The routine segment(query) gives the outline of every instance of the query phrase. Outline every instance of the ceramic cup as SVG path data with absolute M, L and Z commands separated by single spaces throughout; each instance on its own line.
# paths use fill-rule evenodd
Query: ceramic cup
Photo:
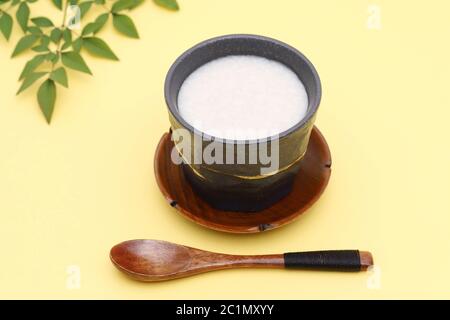
M 165 98 L 168 109 L 172 132 L 182 129 L 189 134 L 190 139 L 201 143 L 191 143 L 190 150 L 180 147 L 181 142 L 174 137 L 176 150 L 184 160 L 182 164 L 184 173 L 194 190 L 212 206 L 221 210 L 231 211 L 254 212 L 267 208 L 287 195 L 292 188 L 293 181 L 307 148 L 310 135 L 321 98 L 321 86 L 319 77 L 313 65 L 304 55 L 294 48 L 280 41 L 262 36 L 237 34 L 217 37 L 202 42 L 183 53 L 173 64 L 168 72 L 165 82 Z M 308 97 L 308 106 L 306 115 L 302 120 L 292 127 L 276 136 L 260 140 L 225 140 L 209 136 L 197 130 L 184 120 L 179 113 L 177 104 L 178 94 L 184 80 L 199 67 L 210 61 L 228 55 L 255 55 L 278 61 L 290 68 L 304 84 Z M 278 169 L 267 172 L 267 163 L 259 159 L 254 163 L 249 163 L 248 156 L 250 151 L 263 147 L 270 150 L 273 143 L 277 143 L 278 161 Z M 193 161 L 193 154 L 201 155 L 213 140 L 223 151 L 223 163 L 200 163 Z M 247 162 L 238 161 L 238 151 L 245 150 Z M 225 160 L 231 158 L 236 160 L 231 164 Z

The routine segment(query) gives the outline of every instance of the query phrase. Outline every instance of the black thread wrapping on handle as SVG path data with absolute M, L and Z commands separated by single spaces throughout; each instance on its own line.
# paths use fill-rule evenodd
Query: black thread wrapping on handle
M 332 251 L 314 251 L 308 252 L 286 253 L 284 255 L 285 268 L 315 269 L 343 271 L 360 271 L 361 269 L 360 255 L 358 250 L 334 250 Z

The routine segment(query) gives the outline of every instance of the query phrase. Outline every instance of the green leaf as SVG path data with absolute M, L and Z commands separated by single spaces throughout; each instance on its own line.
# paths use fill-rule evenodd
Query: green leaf
M 19 78 L 19 80 L 23 80 L 26 77 L 44 62 L 46 55 L 37 55 L 27 62 Z
M 90 22 L 83 28 L 82 33 L 83 36 L 86 35 L 93 33 L 99 29 L 99 25 L 94 22 Z
M 46 60 L 50 61 L 51 62 L 53 63 L 51 64 L 56 64 L 59 60 L 59 54 L 57 54 L 53 52 L 50 52 L 45 55 L 46 56 Z
M 115 14 L 113 16 L 113 24 L 116 29 L 116 30 L 125 35 L 132 38 L 139 38 L 139 35 L 135 26 L 131 18 L 125 15 Z
M 50 75 L 50 79 L 51 79 L 67 88 L 68 86 L 68 80 L 66 71 L 64 67 L 60 67 L 52 72 Z
M 54 81 L 48 78 L 45 82 L 43 82 L 38 91 L 37 96 L 38 102 L 41 109 L 48 123 L 50 124 L 53 112 L 56 99 L 56 87 Z
M 25 78 L 21 86 L 16 94 L 18 95 L 19 94 L 23 91 L 29 87 L 35 82 L 46 74 L 48 74 L 45 72 L 32 72 L 26 77 Z
M 80 14 L 80 18 L 82 19 L 87 13 L 92 6 L 93 2 L 94 1 L 87 1 L 79 4 Z
M 62 0 L 52 0 L 53 4 L 59 9 L 62 10 Z
M 11 16 L 5 12 L 1 12 L 0 21 L 0 30 L 6 39 L 7 40 L 9 40 L 12 30 L 13 22 L 13 20 Z
M 20 2 L 20 0 L 13 0 L 12 2 L 12 6 L 15 6 L 19 4 Z
M 24 33 L 25 31 L 26 33 L 29 18 L 30 12 L 30 10 L 28 4 L 25 2 L 21 2 L 19 6 L 19 8 L 16 13 L 16 17 L 19 24 Z
M 64 50 L 69 48 L 72 44 L 72 34 L 70 30 L 69 29 L 65 29 L 62 34 L 62 35 L 64 42 L 63 47 L 62 45 L 61 50 Z
M 106 1 L 104 0 L 95 0 L 95 3 L 99 5 L 102 5 L 106 3 Z
M 83 38 L 83 47 L 89 52 L 94 55 L 108 59 L 113 60 L 119 60 L 117 57 L 110 48 L 102 39 L 94 37 Z
M 95 22 L 98 26 L 100 28 L 93 33 L 96 33 L 100 31 L 104 26 L 108 20 L 109 16 L 109 13 L 105 13 L 103 14 L 102 14 L 96 18 Z
M 65 52 L 61 54 L 62 63 L 67 67 L 78 71 L 90 74 L 92 74 L 89 68 L 79 53 L 72 51 L 74 52 Z
M 51 40 L 49 36 L 45 35 L 43 35 L 42 34 L 40 44 L 43 46 L 47 46 L 48 48 L 48 44 L 49 46 Z
M 51 41 L 55 43 L 55 44 L 59 42 L 62 36 L 62 32 L 61 29 L 57 28 L 56 28 L 51 31 L 50 36 Z
M 78 53 L 81 50 L 83 42 L 83 38 L 81 37 L 77 38 L 74 42 L 73 40 L 72 46 L 73 50 Z
M 50 51 L 49 47 L 50 41 L 50 37 L 46 35 L 42 35 L 40 38 L 40 43 L 39 45 L 32 48 L 33 51 L 38 52 L 46 52 Z
M 14 57 L 26 50 L 32 47 L 39 37 L 31 34 L 32 35 L 26 35 L 20 39 L 16 46 L 12 55 L 12 57 Z
M 139 6 L 143 3 L 144 3 L 144 0 L 134 0 L 134 5 L 129 9 L 131 10 Z
M 116 2 L 115 2 L 112 7 L 111 10 L 113 13 L 116 13 L 123 10 L 130 9 L 134 7 L 136 3 L 136 0 L 120 0 Z
M 48 61 L 52 61 L 55 57 L 56 55 L 57 57 L 57 54 L 53 52 L 50 52 L 44 55 L 46 60 Z
M 62 52 L 63 51 L 69 48 L 72 44 L 73 43 L 68 42 L 64 42 L 64 43 L 61 48 Z
M 28 28 L 28 32 L 35 35 L 40 35 L 42 34 L 42 30 L 38 27 L 34 26 L 29 26 Z
M 84 36 L 93 33 L 98 33 L 103 27 L 106 23 L 108 19 L 109 15 L 109 13 L 105 13 L 101 15 L 95 20 L 96 21 L 87 24 L 83 29 L 82 34 Z
M 37 18 L 32 18 L 31 20 L 36 26 L 41 27 L 52 27 L 54 26 L 53 22 L 49 19 L 45 17 L 35 17 Z
M 30 3 L 34 3 L 38 1 L 39 0 L 26 0 L 26 2 Z
M 71 43 L 72 41 L 72 34 L 71 30 L 66 28 L 66 30 L 65 28 L 62 35 L 65 42 L 67 42 Z
M 43 45 L 39 45 L 32 48 L 32 50 L 36 52 L 42 53 L 43 52 L 48 52 L 50 51 L 48 47 Z
M 161 6 L 170 10 L 176 11 L 179 10 L 179 6 L 176 0 L 154 0 L 154 1 L 157 5 Z

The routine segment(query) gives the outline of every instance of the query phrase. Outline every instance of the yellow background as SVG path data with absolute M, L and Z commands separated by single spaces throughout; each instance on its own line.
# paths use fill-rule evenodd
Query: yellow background
M 9 44 L 0 36 L 0 250 L 2 254 L 0 272 L 0 298 L 420 298 L 450 298 L 450 207 L 449 202 L 450 158 L 449 143 L 450 3 L 446 0 L 426 1 L 350 0 L 346 1 L 180 0 L 181 11 L 173 13 L 158 7 L 149 1 L 131 13 L 141 35 L 140 41 L 124 38 L 114 32 L 111 26 L 101 33 L 122 60 L 118 63 L 87 57 L 95 77 L 70 71 L 70 90 L 60 89 L 52 126 L 47 125 L 36 103 L 36 86 L 22 95 L 14 96 L 19 84 L 16 80 L 29 54 L 10 60 L 10 54 L 19 35 L 17 28 Z M 329 142 L 333 158 L 333 171 L 329 186 L 318 203 L 295 222 L 277 230 L 255 235 L 231 235 L 205 229 L 186 220 L 167 204 L 158 190 L 153 173 L 153 156 L 158 141 L 169 125 L 163 94 L 163 78 L 174 59 L 186 49 L 207 38 L 228 33 L 255 33 L 277 38 L 298 48 L 314 63 L 322 79 L 323 96 L 317 124 Z M 149 284 L 132 281 L 123 276 L 111 265 L 108 255 L 110 247 L 119 242 L 135 238 L 162 239 L 214 251 L 243 254 L 322 249 L 358 248 L 373 251 L 379 273 L 345 274 L 274 270 L 234 270 L 212 273 L 170 282 Z M 369 3 L 381 7 L 381 31 L 367 28 Z M 78 265 L 81 272 L 81 289 L 67 289 L 68 267 Z M 52 12 L 56 18 L 60 13 L 42 1 L 32 5 L 35 15 Z

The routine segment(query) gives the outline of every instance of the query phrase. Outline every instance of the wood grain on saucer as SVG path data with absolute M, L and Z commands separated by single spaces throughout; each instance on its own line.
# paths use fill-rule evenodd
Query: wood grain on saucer
M 181 166 L 174 164 L 171 160 L 171 151 L 174 146 L 169 133 L 163 134 L 155 152 L 154 165 L 155 175 L 159 188 L 170 205 L 178 210 L 181 214 L 194 222 L 211 229 L 233 233 L 256 233 L 276 228 L 291 222 L 315 203 L 319 198 L 327 186 L 331 172 L 331 154 L 325 139 L 315 126 L 312 131 L 307 151 L 301 164 L 300 169 L 295 179 L 293 190 L 285 197 L 274 205 L 262 211 L 251 213 L 224 211 L 213 208 L 195 193 L 186 180 Z

